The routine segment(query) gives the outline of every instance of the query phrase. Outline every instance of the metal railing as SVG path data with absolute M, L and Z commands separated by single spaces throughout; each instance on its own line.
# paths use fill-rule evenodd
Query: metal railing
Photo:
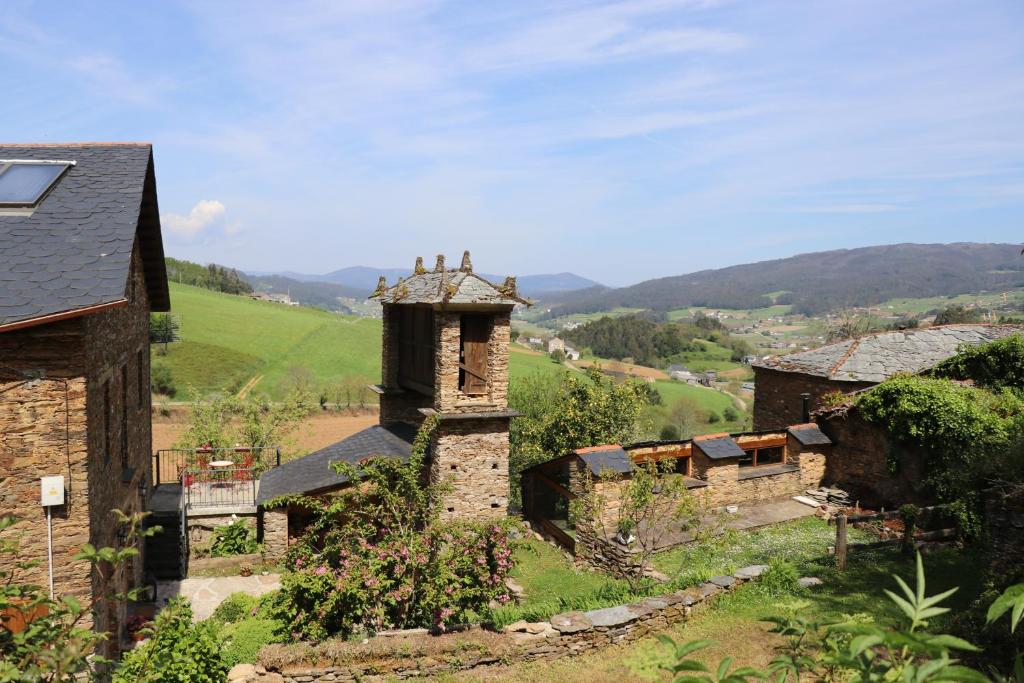
M 255 506 L 259 474 L 255 468 L 238 468 L 218 467 L 208 469 L 188 468 L 182 473 L 181 486 L 183 505 L 185 511 L 201 508 Z
M 168 449 L 157 450 L 153 457 L 153 485 L 158 486 L 162 484 L 180 483 L 186 469 L 211 470 L 210 463 L 218 461 L 230 461 L 233 467 L 241 469 L 255 469 L 262 472 L 280 465 L 281 461 L 281 450 L 279 446 L 249 448 L 242 447 L 228 448 Z

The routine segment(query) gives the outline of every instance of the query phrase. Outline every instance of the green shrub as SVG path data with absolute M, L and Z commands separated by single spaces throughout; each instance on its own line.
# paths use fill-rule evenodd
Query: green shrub
M 193 624 L 192 612 L 187 602 L 177 597 L 156 616 L 153 637 L 125 656 L 120 667 L 113 677 L 113 683 L 162 683 L 166 681 L 188 681 L 192 683 L 222 683 L 226 678 L 229 666 L 222 655 L 220 644 L 211 624 L 205 623 Z
M 213 612 L 211 619 L 222 624 L 229 624 L 253 617 L 258 610 L 260 598 L 240 592 L 236 592 L 227 597 Z
M 151 388 L 154 393 L 167 396 L 173 398 L 177 392 L 170 367 L 162 363 L 153 363 L 151 370 Z
M 227 666 L 231 667 L 240 663 L 255 663 L 259 651 L 262 646 L 283 641 L 281 634 L 285 625 L 281 622 L 273 619 L 250 617 L 232 623 L 228 623 L 221 627 L 218 634 L 222 649 L 222 656 Z
M 716 411 L 711 411 L 708 415 L 707 420 L 709 424 L 714 424 L 720 422 L 722 418 Z
M 790 594 L 799 590 L 799 574 L 795 566 L 787 560 L 773 560 L 758 581 L 754 584 L 758 592 L 774 597 Z
M 732 406 L 727 406 L 723 412 L 723 417 L 725 421 L 734 422 L 740 418 L 740 413 Z
M 256 540 L 253 530 L 240 519 L 224 526 L 216 527 L 210 551 L 212 556 L 217 557 L 254 553 L 259 550 L 259 545 Z

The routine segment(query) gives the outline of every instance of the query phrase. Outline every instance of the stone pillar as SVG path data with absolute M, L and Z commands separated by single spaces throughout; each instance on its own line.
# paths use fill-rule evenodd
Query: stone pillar
M 264 555 L 268 558 L 275 560 L 279 560 L 283 558 L 288 548 L 288 515 L 287 508 L 262 509 Z

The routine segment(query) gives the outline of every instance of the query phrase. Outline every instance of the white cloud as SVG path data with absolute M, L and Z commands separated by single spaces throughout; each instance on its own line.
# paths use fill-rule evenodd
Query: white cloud
M 217 222 L 226 212 L 226 208 L 223 203 L 217 200 L 201 200 L 193 206 L 186 217 L 179 214 L 164 214 L 161 218 L 162 224 L 172 233 L 190 240 L 204 230 Z M 227 234 L 237 234 L 237 222 L 224 229 Z M 229 228 L 236 232 L 228 232 Z

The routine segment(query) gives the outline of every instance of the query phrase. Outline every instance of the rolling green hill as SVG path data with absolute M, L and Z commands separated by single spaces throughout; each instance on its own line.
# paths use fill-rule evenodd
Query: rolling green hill
M 154 347 L 154 363 L 169 366 L 181 400 L 213 392 L 236 392 L 251 383 L 251 392 L 275 398 L 281 396 L 299 374 L 311 378 L 314 388 L 324 388 L 347 380 L 380 381 L 381 320 L 341 315 L 304 307 L 291 307 L 170 282 L 172 312 L 179 320 L 181 341 L 170 345 L 166 355 L 159 355 L 159 347 Z M 514 351 L 511 357 L 511 376 L 516 377 L 535 372 L 558 372 L 560 368 L 546 356 Z

